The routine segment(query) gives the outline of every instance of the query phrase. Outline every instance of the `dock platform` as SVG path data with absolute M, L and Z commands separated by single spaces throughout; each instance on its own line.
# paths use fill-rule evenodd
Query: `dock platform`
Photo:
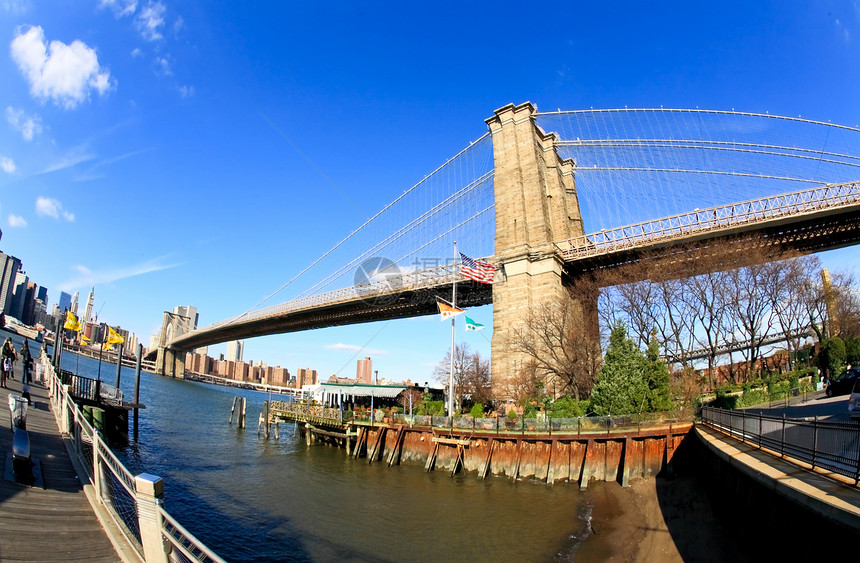
M 0 456 L 4 469 L 4 478 L 0 480 L 0 561 L 73 561 L 114 562 L 127 559 L 116 551 L 91 507 L 49 407 L 50 403 L 45 387 L 36 384 L 30 385 L 32 402 L 27 415 L 27 429 L 30 438 L 31 458 L 37 460 L 40 479 L 32 486 L 16 483 L 6 479 L 11 470 L 6 470 L 6 465 L 11 465 L 12 435 L 8 404 L 9 394 L 20 395 L 22 390 L 21 361 L 15 364 L 15 379 L 7 383 L 9 389 L 0 388 L 0 407 L 4 411 L 0 418 Z

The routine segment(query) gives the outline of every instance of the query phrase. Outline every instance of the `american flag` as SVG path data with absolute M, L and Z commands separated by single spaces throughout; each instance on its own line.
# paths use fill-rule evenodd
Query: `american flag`
M 465 277 L 484 284 L 493 284 L 495 271 L 495 267 L 490 263 L 472 259 L 460 252 L 461 262 L 460 274 Z

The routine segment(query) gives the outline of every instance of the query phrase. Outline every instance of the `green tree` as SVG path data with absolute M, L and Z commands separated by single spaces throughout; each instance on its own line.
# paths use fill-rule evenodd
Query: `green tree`
M 821 347 L 819 358 L 819 366 L 821 371 L 833 378 L 840 373 L 846 362 L 846 351 L 844 341 L 838 336 L 826 340 Z
M 850 338 L 845 340 L 846 362 L 853 366 L 860 365 L 860 338 Z
M 652 412 L 667 411 L 673 407 L 671 396 L 669 371 L 666 363 L 659 355 L 659 345 L 654 331 L 651 336 L 646 352 L 646 366 L 645 377 L 648 387 L 648 394 L 646 410 Z
M 627 335 L 626 327 L 619 322 L 612 328 L 603 366 L 597 376 L 596 382 L 590 399 L 591 409 L 595 414 L 602 416 L 637 413 L 644 410 L 648 399 L 649 389 L 646 377 L 648 362 L 645 356 Z

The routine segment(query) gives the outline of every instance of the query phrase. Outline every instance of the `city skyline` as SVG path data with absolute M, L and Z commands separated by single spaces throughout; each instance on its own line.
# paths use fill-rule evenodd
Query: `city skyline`
M 274 6 L 258 8 L 118 0 L 95 0 L 61 7 L 10 1 L 0 7 L 4 88 L 0 95 L 0 222 L 2 251 L 21 260 L 29 278 L 47 289 L 51 304 L 63 293 L 87 295 L 94 286 L 99 320 L 124 327 L 144 342 L 161 327 L 163 313 L 185 302 L 198 308 L 201 327 L 293 296 L 277 290 L 388 202 L 487 131 L 484 120 L 502 105 L 530 100 L 544 110 L 598 107 L 705 107 L 796 116 L 854 126 L 860 123 L 860 107 L 854 102 L 860 58 L 860 10 L 855 2 L 773 5 L 727 2 L 721 10 L 679 3 L 655 6 L 626 2 L 603 6 L 578 6 L 573 18 L 555 17 L 572 9 L 565 3 L 544 5 L 541 14 L 522 14 L 515 3 L 493 3 L 493 11 L 521 14 L 488 27 L 486 6 L 458 6 L 457 16 L 394 5 Z M 351 376 L 355 360 L 371 355 L 381 378 L 426 381 L 450 347 L 450 329 L 434 316 L 248 339 L 243 356 L 273 365 L 314 365 L 321 375 Z M 488 330 L 465 333 L 460 324 L 457 339 L 488 356 L 492 330 L 492 308 L 485 306 L 467 313 Z M 860 251 L 850 248 L 821 255 L 826 268 L 852 270 Z

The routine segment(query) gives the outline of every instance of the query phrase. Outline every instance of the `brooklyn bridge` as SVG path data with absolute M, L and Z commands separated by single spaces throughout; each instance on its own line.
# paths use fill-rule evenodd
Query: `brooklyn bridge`
M 157 366 L 160 374 L 182 374 L 184 351 L 235 339 L 437 313 L 437 298 L 451 301 L 455 286 L 457 306 L 493 305 L 492 370 L 494 381 L 517 369 L 522 360 L 506 344 L 527 310 L 567 295 L 565 288 L 595 270 L 606 270 L 656 257 L 669 257 L 694 272 L 698 262 L 713 260 L 706 249 L 729 240 L 741 254 L 752 245 L 774 258 L 786 252 L 809 253 L 855 244 L 860 236 L 860 129 L 796 118 L 738 112 L 666 109 L 633 109 L 539 112 L 532 103 L 502 106 L 487 120 L 488 132 L 395 199 L 283 285 L 258 307 L 199 329 L 182 333 L 175 320 L 165 319 Z M 477 283 L 460 275 L 454 244 L 464 253 L 490 262 L 496 269 L 494 284 Z M 264 305 L 279 295 L 280 305 Z

